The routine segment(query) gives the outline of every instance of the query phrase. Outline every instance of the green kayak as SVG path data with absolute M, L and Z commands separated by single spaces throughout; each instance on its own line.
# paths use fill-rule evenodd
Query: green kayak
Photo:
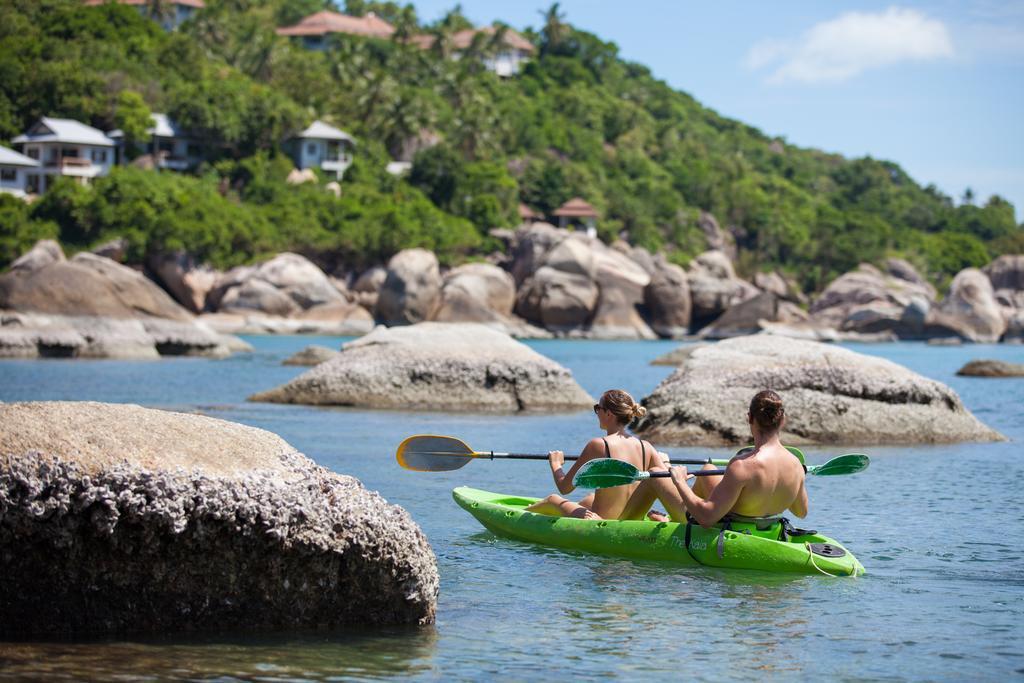
M 852 554 L 836 541 L 820 534 L 794 529 L 784 535 L 782 522 L 777 520 L 731 521 L 707 530 L 696 524 L 644 521 L 590 520 L 550 516 L 524 511 L 536 499 L 489 492 L 460 486 L 453 491 L 454 500 L 489 530 L 498 535 L 542 545 L 620 557 L 667 561 L 683 565 L 762 570 L 779 573 L 823 574 L 835 576 L 856 576 L 864 573 L 864 567 Z

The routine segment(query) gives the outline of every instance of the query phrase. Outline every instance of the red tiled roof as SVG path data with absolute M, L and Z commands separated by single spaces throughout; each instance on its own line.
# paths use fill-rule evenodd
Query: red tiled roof
M 492 36 L 496 33 L 497 29 L 493 26 L 489 26 L 478 29 L 468 29 L 461 31 L 455 33 L 452 38 L 453 48 L 461 50 L 466 49 L 472 44 L 473 40 L 477 33 L 483 33 Z M 530 52 L 534 52 L 534 46 L 519 34 L 509 27 L 505 33 L 503 43 L 509 47 Z
M 172 4 L 188 6 L 200 9 L 205 7 L 203 0 L 171 0 Z M 136 6 L 146 4 L 147 0 L 115 0 L 121 4 L 132 5 Z M 90 6 L 96 6 L 104 4 L 111 0 L 85 0 L 85 5 Z
M 371 13 L 361 17 L 356 17 L 325 10 L 306 17 L 297 24 L 276 30 L 279 35 L 294 36 L 325 35 L 331 33 L 342 33 L 381 38 L 390 37 L 395 31 L 394 27 L 379 17 Z
M 597 211 L 588 203 L 578 196 L 564 203 L 558 210 L 554 211 L 554 215 L 560 217 L 598 217 Z
M 488 35 L 494 35 L 497 30 L 493 25 L 477 29 L 467 29 L 454 33 L 451 40 L 453 49 L 458 50 L 468 49 L 477 33 L 484 33 Z M 508 27 L 505 33 L 503 44 L 508 47 L 533 53 L 535 49 L 533 45 L 520 34 Z M 411 36 L 408 42 L 422 49 L 428 49 L 433 46 L 436 37 L 428 33 Z
M 536 218 L 542 218 L 542 214 L 535 211 L 523 203 L 519 203 L 518 208 L 518 215 L 522 220 L 526 220 Z

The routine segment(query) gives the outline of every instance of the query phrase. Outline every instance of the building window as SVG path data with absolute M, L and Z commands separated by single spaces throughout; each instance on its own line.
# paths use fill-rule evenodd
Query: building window
M 32 147 L 27 149 L 26 153 L 28 157 L 37 160 L 39 159 L 39 149 L 35 147 Z
M 318 146 L 314 143 L 308 143 L 307 146 L 307 155 L 313 155 L 317 154 L 318 150 Z
M 0 181 L 5 182 L 15 182 L 17 179 L 17 170 L 12 168 L 0 168 Z
M 91 154 L 92 161 L 95 163 L 106 163 L 107 159 L 107 150 L 93 150 Z

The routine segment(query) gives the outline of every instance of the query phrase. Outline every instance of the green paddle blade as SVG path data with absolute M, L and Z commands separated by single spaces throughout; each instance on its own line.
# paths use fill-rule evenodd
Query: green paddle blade
M 432 435 L 416 435 L 407 438 L 399 446 L 396 455 L 397 461 L 403 468 L 418 471 L 449 471 L 458 469 L 466 465 L 474 457 L 474 451 L 466 444 L 460 440 L 452 437 Z
M 630 463 L 610 458 L 600 458 L 587 463 L 576 473 L 573 484 L 577 487 L 588 489 L 598 489 L 631 484 L 643 478 L 648 473 L 643 473 Z
M 821 465 L 815 466 L 808 466 L 806 473 L 817 476 L 825 476 L 853 474 L 862 471 L 868 467 L 870 462 L 869 457 L 864 454 L 845 454 L 832 459 Z

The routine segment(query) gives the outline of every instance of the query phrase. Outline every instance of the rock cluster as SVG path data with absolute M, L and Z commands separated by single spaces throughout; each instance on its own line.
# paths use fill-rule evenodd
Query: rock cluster
M 642 401 L 649 413 L 636 432 L 658 443 L 668 445 L 734 445 L 748 443 L 750 438 L 746 418 L 749 401 L 756 392 L 768 388 L 778 391 L 785 401 L 787 420 L 783 435 L 784 442 L 858 445 L 882 443 L 936 443 L 1003 440 L 1002 436 L 977 420 L 948 386 L 920 376 L 892 362 L 820 343 L 757 334 L 690 349 L 679 368 Z
M 888 258 L 881 268 L 866 263 L 834 280 L 810 302 L 794 281 L 775 271 L 754 273 L 752 283 L 737 276 L 733 263 L 735 242 L 708 213 L 697 219 L 711 249 L 693 258 L 685 269 L 658 255 L 620 240 L 608 246 L 596 238 L 543 223 L 526 223 L 515 230 L 495 229 L 491 235 L 506 245 L 480 262 L 446 268 L 430 250 L 409 249 L 396 253 L 387 264 L 349 274 L 336 267 L 334 278 L 304 256 L 285 252 L 263 263 L 218 273 L 182 252 L 149 255 L 146 270 L 183 306 L 220 334 L 307 333 L 360 336 L 379 324 L 398 326 L 428 321 L 481 323 L 520 338 L 564 337 L 610 339 L 679 338 L 694 334 L 707 339 L 723 339 L 757 333 L 818 341 L 958 340 L 967 342 L 1024 341 L 1024 255 L 1003 255 L 981 270 L 969 268 L 956 275 L 946 296 L 940 299 L 933 287 L 907 260 Z M 80 255 L 66 263 L 57 243 L 43 242 L 12 265 L 11 274 L 44 271 L 51 275 L 7 295 L 44 313 L 51 292 L 82 266 L 113 263 L 94 254 Z M 110 302 L 93 288 L 83 287 L 77 297 L 67 288 L 59 293 L 74 308 L 90 309 L 89 301 Z M 158 306 L 156 300 L 120 302 L 136 314 Z M 108 268 L 102 278 L 121 277 Z
M 340 354 L 277 388 L 254 395 L 250 400 L 272 402 L 446 411 L 510 412 L 542 410 L 576 410 L 590 406 L 593 400 L 576 382 L 568 370 L 505 334 L 485 325 L 470 323 L 447 324 L 428 322 L 404 327 L 378 328 L 368 335 L 344 345 Z
M 219 420 L 123 405 L 54 402 L 0 405 L 0 596 L 0 631 L 6 636 L 57 636 L 75 633 L 167 632 L 176 630 L 298 628 L 347 624 L 432 623 L 439 583 L 435 558 L 424 535 L 406 512 L 364 488 L 357 480 L 320 468 L 273 433 Z
M 82 252 L 68 261 L 55 243 L 42 242 L 12 265 L 10 271 L 0 276 L 0 357 L 156 358 L 162 355 L 194 355 L 222 357 L 238 348 L 240 341 L 227 338 L 195 320 L 194 316 L 177 304 L 159 287 L 140 273 L 104 257 Z
M 203 308 L 211 314 L 202 316 L 216 329 L 236 332 L 279 332 L 292 333 L 310 332 L 354 336 L 366 333 L 374 326 L 373 317 L 367 309 L 357 303 L 343 282 L 330 278 L 318 266 L 299 254 L 286 252 L 258 265 L 237 267 L 218 277 L 204 300 Z

